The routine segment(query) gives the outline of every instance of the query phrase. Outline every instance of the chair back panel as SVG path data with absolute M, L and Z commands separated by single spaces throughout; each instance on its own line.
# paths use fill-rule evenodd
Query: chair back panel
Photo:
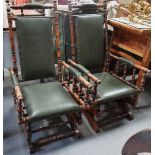
M 104 42 L 103 35 L 104 37 L 103 30 L 103 16 L 99 14 L 91 14 L 87 15 L 79 15 L 75 16 L 75 28 L 77 47 L 77 55 L 78 63 L 82 64 L 82 65 L 91 70 L 97 69 L 99 68 L 103 68 L 104 60 L 104 50 L 103 46 Z
M 45 78 L 50 77 L 55 75 L 54 58 L 53 43 L 52 38 L 53 34 L 52 29 L 52 18 L 48 17 L 23 17 L 19 16 L 21 17 L 17 17 L 16 22 L 17 35 L 19 52 L 20 61 L 21 67 L 21 71 L 23 80 L 31 80 Z

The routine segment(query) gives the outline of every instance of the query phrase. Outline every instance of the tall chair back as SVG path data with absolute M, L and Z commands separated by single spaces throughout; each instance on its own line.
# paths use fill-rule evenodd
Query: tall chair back
M 93 72 L 95 72 L 102 71 L 105 63 L 106 54 L 107 50 L 107 20 L 106 22 L 107 14 L 106 3 L 103 5 L 93 4 L 88 4 L 76 6 L 73 6 L 70 2 L 69 4 L 69 25 L 70 31 L 69 29 L 70 35 L 69 41 L 70 47 L 70 52 L 67 52 L 67 59 L 70 58 L 75 61 L 81 64 L 88 69 Z M 88 6 L 90 5 L 90 9 Z
M 59 43 L 59 39 L 56 39 L 60 36 L 54 37 L 54 35 L 53 31 L 60 31 L 58 30 L 54 30 L 58 28 L 57 22 L 59 22 L 58 20 L 58 16 L 50 17 L 45 17 L 45 10 L 48 9 L 52 9 L 56 10 L 56 1 L 53 6 L 45 6 L 38 4 L 32 4 L 32 3 L 21 5 L 11 5 L 10 7 L 10 1 L 6 0 L 7 6 L 7 12 L 9 27 L 9 31 L 11 47 L 12 56 L 13 64 L 13 69 L 17 76 L 18 78 L 17 56 L 15 55 L 17 55 L 15 47 L 15 39 L 14 34 L 13 21 L 15 20 L 16 27 L 17 33 L 18 46 L 20 63 L 21 67 L 22 80 L 27 81 L 25 80 L 29 80 L 40 79 L 55 76 L 54 51 L 54 44 Z M 33 14 L 27 14 L 27 11 L 25 14 L 25 10 L 34 10 L 37 9 L 42 10 L 40 14 L 32 12 L 31 13 Z M 13 10 L 19 10 L 18 14 L 14 14 Z M 55 39 L 55 43 L 53 42 L 54 38 L 57 38 Z M 57 58 L 60 59 L 61 55 L 59 54 L 60 56 Z M 56 53 L 57 51 L 57 47 L 59 46 L 56 46 Z
M 52 20 L 51 18 L 43 17 L 28 17 L 20 16 L 22 17 L 17 17 L 16 21 L 16 25 L 18 44 L 19 54 L 20 58 L 21 70 L 23 80 L 28 80 L 39 79 L 54 76 L 55 69 L 54 66 L 54 60 L 52 61 L 54 55 L 52 39 L 53 32 L 52 27 Z

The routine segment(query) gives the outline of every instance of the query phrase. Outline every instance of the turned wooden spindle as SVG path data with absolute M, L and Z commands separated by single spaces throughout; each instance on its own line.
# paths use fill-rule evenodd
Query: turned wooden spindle
M 119 65 L 119 61 L 117 59 L 116 63 L 115 72 L 114 70 L 116 76 L 117 74 L 118 76 Z
M 123 76 L 123 80 L 127 79 L 126 78 L 127 72 L 127 64 L 125 64 L 124 67 Z
M 77 93 L 78 92 L 77 85 L 77 78 L 75 77 L 73 77 L 73 88 L 72 89 L 74 93 Z
M 133 68 L 132 77 L 131 83 L 134 84 L 135 80 L 136 68 Z
M 27 139 L 30 150 L 31 151 L 33 151 L 32 136 L 31 123 L 27 123 Z
M 69 25 L 70 31 L 70 42 L 71 54 L 71 58 L 74 62 L 76 60 L 75 56 L 76 57 L 75 47 L 74 32 L 74 26 L 72 12 L 72 4 L 70 0 L 68 0 L 68 4 L 69 16 L 69 23 L 70 27 Z
M 85 103 L 89 104 L 90 99 L 90 95 L 88 89 L 85 89 Z
M 95 102 L 97 93 L 97 86 L 98 86 L 96 82 L 94 85 L 94 86 L 93 99 L 94 103 Z
M 81 100 L 83 96 L 83 87 L 80 81 L 79 86 L 79 96 Z
M 108 12 L 107 7 L 107 1 L 105 1 L 107 0 L 103 1 L 104 16 L 104 29 L 105 35 L 104 39 L 105 43 L 106 59 L 104 71 L 106 70 L 108 73 L 109 63 L 109 53 L 108 38 L 108 31 L 107 16 Z
M 9 0 L 6 0 L 7 10 L 7 16 L 9 28 L 9 33 L 10 41 L 11 49 L 12 59 L 13 65 L 13 69 L 18 79 L 18 71 L 17 64 L 16 53 L 15 48 L 14 33 L 13 29 L 12 25 L 13 27 L 12 17 L 11 13 L 10 4 Z
M 23 122 L 22 121 L 23 114 L 22 116 L 23 112 L 22 101 L 21 101 L 19 102 L 18 102 L 17 106 L 18 120 L 19 125 L 21 123 L 19 122 Z

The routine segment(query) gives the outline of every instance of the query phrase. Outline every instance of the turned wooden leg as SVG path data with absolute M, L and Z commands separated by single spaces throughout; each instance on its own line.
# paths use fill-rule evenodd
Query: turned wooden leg
M 32 138 L 32 132 L 31 127 L 31 123 L 27 123 L 27 139 L 30 151 L 30 153 L 34 153 L 34 148 L 31 140 Z
M 133 120 L 134 118 L 133 114 L 129 105 L 127 102 L 128 101 L 123 100 L 124 103 L 119 103 L 120 106 L 124 112 L 125 114 L 126 112 L 128 120 Z
M 78 139 L 79 138 L 82 136 L 78 128 L 78 124 L 77 120 L 75 116 L 75 114 L 69 114 L 67 117 L 70 123 L 70 125 L 72 129 L 75 133 Z
M 82 116 L 81 112 L 78 112 L 71 115 L 75 115 L 74 116 L 78 124 L 81 125 L 82 123 Z
M 22 101 L 21 101 L 17 103 L 17 108 L 16 109 L 18 113 L 18 123 L 21 124 L 23 115 L 22 113 L 23 113 L 22 105 Z
M 139 96 L 139 94 L 138 94 L 134 96 L 132 102 L 133 109 L 134 108 L 136 108 L 138 102 Z
M 99 126 L 98 125 L 94 118 L 93 114 L 89 113 L 90 112 L 85 112 L 85 115 L 91 126 L 96 133 L 100 132 Z

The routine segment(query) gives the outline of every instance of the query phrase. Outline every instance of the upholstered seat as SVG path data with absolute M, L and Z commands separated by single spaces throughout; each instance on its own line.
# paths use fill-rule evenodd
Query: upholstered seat
M 36 84 L 34 85 L 24 86 L 22 89 L 24 100 L 25 106 L 26 104 L 28 114 L 31 118 L 32 121 L 35 120 L 46 118 L 48 118 L 48 116 L 58 116 L 62 114 L 65 114 L 69 112 L 73 112 L 78 111 L 80 110 L 80 106 L 76 103 L 75 102 L 65 89 L 62 87 L 61 83 L 57 82 L 49 82 L 51 83 Z
M 126 84 L 117 78 L 116 78 L 109 73 L 105 72 L 101 72 L 103 73 L 99 73 L 93 74 L 101 80 L 101 84 L 99 84 L 97 90 L 98 94 L 103 102 L 104 101 L 105 101 L 118 99 L 123 98 L 136 93 L 137 91 L 138 93 L 138 90 Z

